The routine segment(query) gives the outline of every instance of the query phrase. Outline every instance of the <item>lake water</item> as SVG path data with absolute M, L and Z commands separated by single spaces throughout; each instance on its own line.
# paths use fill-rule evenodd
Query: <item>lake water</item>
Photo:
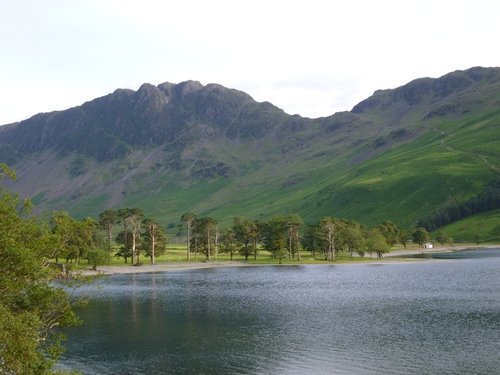
M 80 292 L 90 294 L 89 304 L 80 314 L 86 323 L 68 331 L 67 351 L 62 362 L 63 367 L 78 369 L 85 374 L 500 374 L 500 249 L 466 251 L 445 255 L 444 259 L 400 264 L 277 266 L 208 269 L 149 274 L 119 275 L 104 278 L 91 288 Z

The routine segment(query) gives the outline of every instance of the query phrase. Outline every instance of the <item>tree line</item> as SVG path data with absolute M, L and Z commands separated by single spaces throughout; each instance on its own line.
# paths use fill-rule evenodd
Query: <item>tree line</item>
M 429 240 L 429 235 L 425 228 L 418 228 L 411 232 L 399 228 L 392 222 L 386 221 L 372 228 L 368 228 L 356 221 L 329 217 L 324 217 L 314 224 L 306 225 L 301 217 L 297 214 L 276 216 L 267 221 L 254 220 L 241 216 L 235 217 L 230 227 L 220 229 L 215 219 L 207 216 L 200 217 L 190 212 L 182 215 L 181 220 L 186 233 L 186 260 L 189 261 L 192 254 L 196 258 L 199 253 L 206 260 L 216 260 L 219 253 L 229 254 L 231 261 L 235 254 L 243 255 L 246 261 L 252 256 L 256 260 L 259 250 L 269 251 L 274 259 L 288 258 L 300 260 L 301 250 L 309 251 L 313 257 L 320 257 L 329 261 L 335 261 L 337 255 L 341 252 L 363 256 L 367 253 L 374 253 L 380 258 L 393 246 L 400 242 L 406 249 L 407 241 L 410 240 L 422 246 Z
M 483 191 L 469 199 L 459 204 L 456 200 L 451 199 L 442 207 L 419 221 L 418 225 L 425 228 L 429 231 L 433 231 L 448 224 L 453 222 L 475 214 L 489 211 L 500 208 L 500 179 L 497 179 L 488 185 Z
M 388 221 L 370 228 L 354 220 L 326 217 L 313 224 L 305 224 L 303 219 L 297 214 L 273 216 L 269 221 L 255 220 L 241 216 L 233 218 L 231 225 L 222 228 L 216 219 L 209 216 L 198 216 L 194 213 L 188 212 L 180 216 L 179 227 L 180 233 L 186 237 L 186 261 L 204 259 L 205 261 L 214 260 L 221 254 L 228 255 L 232 261 L 235 255 L 243 256 L 245 260 L 256 259 L 260 251 L 265 250 L 275 259 L 295 259 L 300 261 L 301 251 L 308 251 L 312 257 L 334 262 L 340 253 L 353 254 L 363 257 L 367 252 L 380 258 L 393 246 L 399 243 L 406 249 L 407 242 L 411 241 L 421 246 L 429 240 L 429 235 L 426 229 L 421 227 L 409 232 Z M 121 208 L 116 210 L 108 209 L 100 213 L 97 221 L 91 218 L 74 219 L 67 212 L 57 211 L 50 217 L 50 229 L 61 245 L 54 253 L 55 262 L 63 259 L 68 263 L 79 263 L 84 258 L 95 269 L 97 265 L 108 262 L 111 256 L 120 257 L 127 263 L 141 265 L 141 256 L 148 257 L 151 264 L 156 264 L 156 257 L 165 254 L 167 247 L 167 237 L 165 228 L 156 220 L 145 216 L 141 208 Z M 450 238 L 441 233 L 435 238 L 441 242 L 450 242 Z
M 204 259 L 205 261 L 216 260 L 219 254 L 229 255 L 231 262 L 235 255 L 243 256 L 245 260 L 256 259 L 260 251 L 265 250 L 275 259 L 295 259 L 300 261 L 301 251 L 309 251 L 312 257 L 334 262 L 340 253 L 353 254 L 363 257 L 366 253 L 375 254 L 380 258 L 393 246 L 399 243 L 406 249 L 407 242 L 411 241 L 422 247 L 430 238 L 426 229 L 421 227 L 409 232 L 387 220 L 371 229 L 356 221 L 330 217 L 323 217 L 315 224 L 305 224 L 302 218 L 297 214 L 273 216 L 269 221 L 254 220 L 243 216 L 234 217 L 230 226 L 222 228 L 216 219 L 209 216 L 198 217 L 195 213 L 187 212 L 180 217 L 179 227 L 180 233 L 186 237 L 186 261 Z M 57 236 L 61 245 L 53 255 L 57 263 L 61 257 L 68 263 L 79 263 L 81 259 L 86 259 L 94 268 L 114 256 L 123 258 L 124 262 L 134 265 L 141 265 L 141 256 L 148 257 L 151 264 L 156 264 L 156 257 L 165 254 L 167 247 L 167 237 L 165 228 L 156 220 L 145 216 L 141 208 L 121 208 L 116 210 L 108 209 L 99 214 L 98 222 L 91 218 L 79 220 L 70 217 L 67 212 L 55 211 L 50 220 L 50 227 L 53 234 Z M 441 233 L 437 239 L 443 243 L 452 240 Z

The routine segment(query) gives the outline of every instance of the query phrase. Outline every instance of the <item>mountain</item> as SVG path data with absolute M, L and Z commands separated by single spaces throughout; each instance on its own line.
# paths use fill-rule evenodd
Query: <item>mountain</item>
M 396 89 L 378 91 L 349 111 L 315 119 L 291 116 L 268 102 L 258 103 L 245 93 L 215 84 L 203 85 L 195 81 L 142 85 L 137 91 L 120 89 L 108 95 L 64 111 L 39 114 L 21 122 L 0 127 L 0 160 L 17 170 L 18 180 L 9 187 L 25 196 L 31 196 L 39 211 L 65 209 L 77 216 L 95 215 L 109 207 L 140 206 L 149 214 L 172 226 L 177 224 L 182 213 L 190 211 L 213 216 L 224 223 L 239 215 L 265 219 L 275 214 L 300 213 L 308 222 L 327 215 L 356 219 L 370 225 L 389 219 L 402 226 L 412 226 L 427 215 L 447 205 L 451 201 L 462 202 L 481 192 L 498 177 L 500 170 L 499 126 L 500 118 L 500 68 L 478 68 L 456 71 L 436 79 L 422 77 Z

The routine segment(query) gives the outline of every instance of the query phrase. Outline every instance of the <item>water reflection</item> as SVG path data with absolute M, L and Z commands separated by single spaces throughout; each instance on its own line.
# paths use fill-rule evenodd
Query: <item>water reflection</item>
M 493 250 L 487 258 L 480 256 L 472 261 L 432 262 L 374 267 L 366 265 L 238 268 L 114 276 L 101 280 L 102 292 L 94 294 L 88 308 L 82 312 L 85 325 L 71 330 L 64 364 L 81 369 L 86 374 L 377 374 L 484 374 L 495 373 L 500 366 L 500 250 Z

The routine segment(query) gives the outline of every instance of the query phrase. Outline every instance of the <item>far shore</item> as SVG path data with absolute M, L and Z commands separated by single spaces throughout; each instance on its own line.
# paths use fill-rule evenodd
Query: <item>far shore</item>
M 88 269 L 79 272 L 86 276 L 99 275 L 130 274 L 137 273 L 148 273 L 174 271 L 217 268 L 226 267 L 242 267 L 265 266 L 270 265 L 277 266 L 278 262 L 270 264 L 249 263 L 242 261 L 200 261 L 196 262 L 169 262 L 154 264 L 145 264 L 138 266 L 128 265 L 116 266 L 118 265 L 102 266 L 98 266 L 96 271 Z M 326 262 L 324 264 L 338 265 L 355 264 L 378 264 L 397 263 L 409 261 L 423 261 L 426 259 L 413 259 L 403 260 L 399 257 L 410 255 L 414 255 L 426 253 L 454 252 L 469 249 L 477 249 L 498 248 L 500 245 L 484 245 L 470 246 L 457 245 L 453 246 L 442 246 L 428 249 L 395 250 L 385 254 L 383 259 L 371 258 L 365 254 L 365 260 L 361 262 L 353 260 L 352 262 L 348 261 L 343 261 L 342 263 Z M 307 261 L 296 262 L 296 265 L 301 265 L 308 264 Z M 292 263 L 283 263 L 282 266 L 290 266 L 295 265 Z M 314 265 L 319 263 L 310 263 Z

